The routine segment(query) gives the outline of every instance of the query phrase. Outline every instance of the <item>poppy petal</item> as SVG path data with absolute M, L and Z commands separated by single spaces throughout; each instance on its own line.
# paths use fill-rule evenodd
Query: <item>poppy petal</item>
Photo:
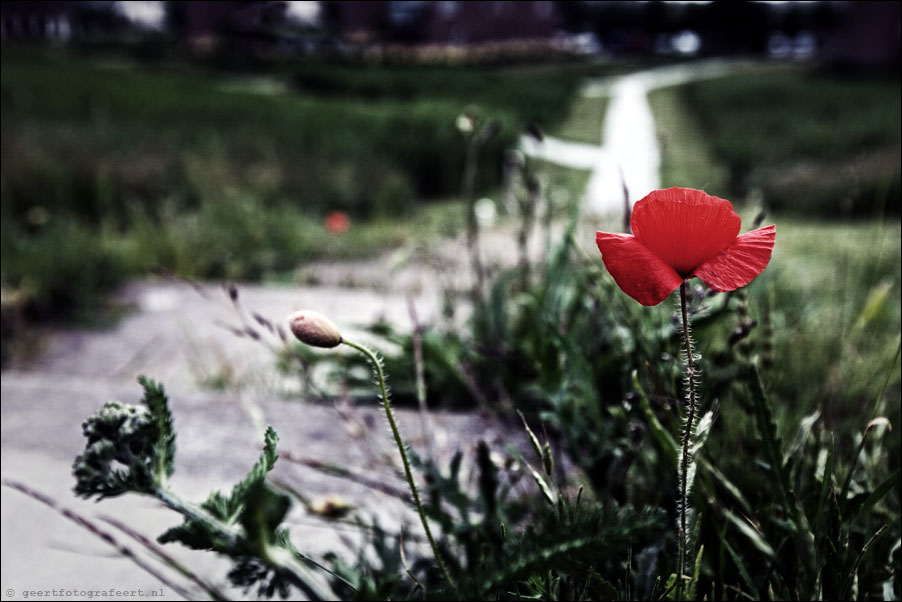
M 694 271 L 693 275 L 697 276 L 711 288 L 719 292 L 731 291 L 748 284 L 764 270 L 770 259 L 775 241 L 775 224 L 751 231 L 736 238 L 735 242 Z
M 596 241 L 606 267 L 622 290 L 641 304 L 647 306 L 657 305 L 684 281 L 679 274 L 644 246 L 633 235 L 596 232 Z
M 671 188 L 652 192 L 635 204 L 631 218 L 631 228 L 638 241 L 686 279 L 701 265 L 729 246 L 736 239 L 742 223 L 729 201 L 706 194 L 702 191 L 685 188 Z

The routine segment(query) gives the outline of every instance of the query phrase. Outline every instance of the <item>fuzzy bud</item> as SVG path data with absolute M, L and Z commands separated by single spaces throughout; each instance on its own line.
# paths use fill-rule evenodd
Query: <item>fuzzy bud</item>
M 291 314 L 288 319 L 291 331 L 297 339 L 306 344 L 315 347 L 330 348 L 338 346 L 342 341 L 342 337 L 338 329 L 333 322 L 318 312 L 307 310 L 303 310 Z

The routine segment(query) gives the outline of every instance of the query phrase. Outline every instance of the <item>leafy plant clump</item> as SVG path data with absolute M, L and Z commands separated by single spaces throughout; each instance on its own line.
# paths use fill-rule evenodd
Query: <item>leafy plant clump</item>
M 175 434 L 167 397 L 161 385 L 143 377 L 139 380 L 144 390 L 143 407 L 109 401 L 83 424 L 87 445 L 84 453 L 76 458 L 72 469 L 76 480 L 75 493 L 81 497 L 102 499 L 132 493 L 154 496 L 168 507 L 184 516 L 184 523 L 165 532 L 157 539 L 161 543 L 179 542 L 195 550 L 210 550 L 231 559 L 234 565 L 228 577 L 234 585 L 247 589 L 255 588 L 258 594 L 268 598 L 278 592 L 285 598 L 294 587 L 315 601 L 335 599 L 335 595 L 324 576 L 312 569 L 309 563 L 292 545 L 283 522 L 291 503 L 287 494 L 277 491 L 265 483 L 265 478 L 276 462 L 278 436 L 271 427 L 266 431 L 262 456 L 243 480 L 235 485 L 228 495 L 215 490 L 199 506 L 184 500 L 170 488 L 168 481 L 174 470 Z
M 460 472 L 462 457 L 459 452 L 444 469 L 414 453 L 413 465 L 428 477 L 426 514 L 441 530 L 439 550 L 446 560 L 451 574 L 435 572 L 433 561 L 407 551 L 406 580 L 397 561 L 404 559 L 403 543 L 388 545 L 388 534 L 376 527 L 371 541 L 377 560 L 362 551 L 355 565 L 332 553 L 315 560 L 294 546 L 285 519 L 292 503 L 289 494 L 267 483 L 266 477 L 278 458 L 276 432 L 267 428 L 261 458 L 229 493 L 214 491 L 199 505 L 183 499 L 168 485 L 174 466 L 175 434 L 166 396 L 161 386 L 143 377 L 144 396 L 141 407 L 111 401 L 83 423 L 87 449 L 73 463 L 77 495 L 98 500 L 130 493 L 153 496 L 185 520 L 156 538 L 160 544 L 179 543 L 192 549 L 212 551 L 231 560 L 230 583 L 263 597 L 303 595 L 313 600 L 406 598 L 447 599 L 511 599 L 522 596 L 549 597 L 582 597 L 615 592 L 628 596 L 629 584 L 616 577 L 629 550 L 656 546 L 653 534 L 661 528 L 662 513 L 651 508 L 641 510 L 584 498 L 581 490 L 575 495 L 556 486 L 550 448 L 536 445 L 541 470 L 534 469 L 524 458 L 542 495 L 534 500 L 513 493 L 511 474 L 500 472 L 484 442 L 479 445 L 476 461 L 480 486 L 475 492 L 463 483 Z

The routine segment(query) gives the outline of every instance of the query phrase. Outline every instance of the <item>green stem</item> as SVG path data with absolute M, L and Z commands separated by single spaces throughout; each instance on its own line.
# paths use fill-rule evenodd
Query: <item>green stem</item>
M 388 395 L 385 378 L 381 363 L 374 353 L 366 347 L 344 339 L 343 343 L 364 354 L 370 362 L 374 366 L 387 419 L 400 454 L 406 479 L 410 488 L 416 507 L 428 540 L 433 550 L 436 561 L 447 582 L 452 585 L 455 583 L 449 573 L 440 553 L 428 523 L 412 473 L 406 449 L 395 420 Z
M 677 601 L 681 599 L 684 583 L 687 536 L 688 484 L 688 472 L 690 445 L 696 410 L 696 393 L 695 370 L 692 343 L 690 335 L 687 305 L 687 284 L 685 280 L 680 286 L 680 294 L 683 334 L 685 348 L 688 385 L 689 389 L 688 400 L 688 413 L 681 439 L 680 477 L 679 536 L 679 568 L 676 595 Z
M 467 208 L 467 246 L 475 279 L 472 293 L 474 303 L 478 305 L 482 303 L 484 283 L 484 271 L 481 259 L 479 245 L 479 227 L 475 212 L 475 181 L 477 172 L 480 141 L 478 133 L 470 141 L 467 148 L 464 171 L 462 179 L 462 194 L 465 200 Z
M 286 571 L 294 583 L 314 600 L 327 600 L 334 599 L 335 594 L 322 576 L 314 573 L 311 569 L 299 562 L 293 550 L 263 542 L 261 546 L 263 554 L 260 558 L 268 565 Z M 211 530 L 227 541 L 229 548 L 235 548 L 241 540 L 241 532 L 233 526 L 218 519 L 200 507 L 184 500 L 166 487 L 159 487 L 151 494 L 171 509 L 193 520 L 203 523 Z

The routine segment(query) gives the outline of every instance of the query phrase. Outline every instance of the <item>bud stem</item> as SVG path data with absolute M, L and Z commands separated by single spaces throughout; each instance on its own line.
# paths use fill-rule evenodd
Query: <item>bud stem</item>
M 447 582 L 452 585 L 455 583 L 449 573 L 440 553 L 428 523 L 412 473 L 406 449 L 393 415 L 386 385 L 386 381 L 381 362 L 373 352 L 366 347 L 344 339 L 342 343 L 349 346 L 362 353 L 374 367 L 387 419 L 400 454 L 406 479 L 410 488 L 416 507 L 428 540 L 432 548 L 437 563 Z

